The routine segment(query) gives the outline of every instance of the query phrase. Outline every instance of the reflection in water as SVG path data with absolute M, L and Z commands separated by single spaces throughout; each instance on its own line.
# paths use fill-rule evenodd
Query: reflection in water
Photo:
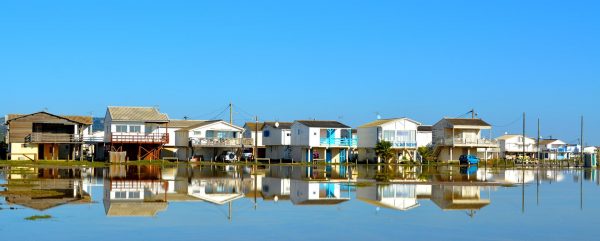
M 218 206 L 229 205 L 228 217 L 232 218 L 233 202 L 247 203 L 259 210 L 259 201 L 270 202 L 288 202 L 293 205 L 314 205 L 327 206 L 342 205 L 354 199 L 376 207 L 397 211 L 412 211 L 419 208 L 424 202 L 430 202 L 443 211 L 465 211 L 472 216 L 478 211 L 492 205 L 491 192 L 497 192 L 502 187 L 509 187 L 533 183 L 537 184 L 535 196 L 539 197 L 539 184 L 565 181 L 565 175 L 572 176 L 575 182 L 585 181 L 599 183 L 596 169 L 508 169 L 447 166 L 387 166 L 367 165 L 343 167 L 337 166 L 328 167 L 316 166 L 239 166 L 185 165 L 170 167 L 113 165 L 107 168 L 57 168 L 5 167 L 0 170 L 0 185 L 5 189 L 0 192 L 6 203 L 42 211 L 65 204 L 91 203 L 91 186 L 102 186 L 104 210 L 107 216 L 154 216 L 167 210 L 170 202 L 192 202 L 206 203 Z M 525 191 L 517 198 L 524 200 Z
M 55 207 L 67 204 L 75 204 L 90 203 L 91 199 L 84 186 L 82 175 L 86 170 L 80 169 L 53 168 L 17 167 L 11 167 L 3 170 L 2 175 L 5 181 L 2 185 L 6 188 L 1 193 L 8 205 L 17 205 L 41 211 L 47 210 Z

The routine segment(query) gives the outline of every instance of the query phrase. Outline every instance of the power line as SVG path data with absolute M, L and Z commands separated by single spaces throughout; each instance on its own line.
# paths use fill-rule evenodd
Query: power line
M 494 127 L 506 127 L 511 126 L 518 122 L 518 121 L 522 120 L 522 116 L 519 116 L 519 117 L 507 124 L 503 125 L 491 125 Z

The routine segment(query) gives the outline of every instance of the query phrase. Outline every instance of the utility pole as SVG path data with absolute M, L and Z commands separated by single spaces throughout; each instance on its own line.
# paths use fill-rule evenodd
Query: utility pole
M 259 123 L 258 120 L 258 116 L 255 116 L 255 129 L 254 142 L 253 157 L 255 161 L 255 163 L 257 162 L 258 140 L 258 127 Z
M 229 122 L 232 126 L 233 124 L 233 109 L 232 109 L 233 107 L 231 101 L 229 104 L 230 115 Z
M 536 147 L 537 148 L 537 152 L 538 166 L 541 164 L 542 158 L 540 158 L 540 118 L 538 118 L 538 135 L 537 139 L 538 139 Z
M 584 160 L 584 125 L 584 120 L 582 115 L 581 118 L 581 124 L 580 142 L 581 140 L 580 145 L 581 145 L 580 150 L 580 158 L 581 164 L 579 165 L 585 165 Z
M 525 144 L 526 142 L 525 137 L 526 119 L 526 115 L 524 111 L 523 114 L 523 130 L 522 141 L 523 146 L 522 161 L 522 166 L 524 167 L 525 162 L 526 148 Z

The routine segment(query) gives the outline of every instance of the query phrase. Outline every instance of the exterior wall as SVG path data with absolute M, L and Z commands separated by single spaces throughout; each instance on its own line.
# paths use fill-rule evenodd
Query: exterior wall
M 11 160 L 30 160 L 27 157 L 28 157 L 35 160 L 38 154 L 38 145 L 36 144 L 28 144 L 27 146 L 23 143 L 16 143 L 12 142 L 14 143 L 10 143 L 10 153 L 14 153 L 16 155 L 11 155 Z M 20 155 L 22 154 L 26 154 L 24 155 Z
M 289 129 L 285 129 L 273 128 L 269 125 L 265 125 L 264 130 L 263 128 L 262 143 L 264 146 L 279 145 L 290 145 L 291 143 L 291 132 L 293 132 Z M 269 132 L 269 136 L 264 136 L 264 135 L 265 130 Z
M 269 158 L 275 160 L 280 159 L 287 160 L 292 159 L 291 147 L 288 145 L 276 145 L 272 146 L 266 146 L 265 150 L 266 152 L 266 158 Z
M 296 122 L 292 125 L 291 132 L 291 145 L 296 146 L 310 146 L 310 140 L 309 138 L 312 133 L 310 133 L 310 131 L 308 127 L 297 122 Z
M 263 139 L 263 131 L 260 131 L 259 129 L 258 136 L 255 130 L 251 130 L 250 128 L 246 127 L 244 128 L 243 137 L 246 138 L 251 138 L 254 140 L 255 138 L 259 138 L 257 140 L 257 145 L 260 146 L 264 146 Z
M 175 128 L 161 126 L 159 127 L 158 128 L 157 133 L 168 133 L 169 137 L 169 142 L 164 145 L 172 147 L 176 146 L 176 131 L 182 128 L 179 128 L 175 127 Z M 187 145 L 188 144 L 184 145 L 187 146 Z
M 417 132 L 417 147 L 424 147 L 433 145 L 433 136 L 432 132 L 428 131 L 425 131 L 421 132 Z
M 358 148 L 374 148 L 378 141 L 378 127 L 368 127 L 366 128 L 357 128 L 358 142 Z

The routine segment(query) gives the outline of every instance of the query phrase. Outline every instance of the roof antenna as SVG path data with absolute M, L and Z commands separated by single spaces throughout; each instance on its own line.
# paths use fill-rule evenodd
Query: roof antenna
M 44 112 L 48 112 L 48 108 L 46 107 L 44 107 L 42 111 Z
M 184 120 L 188 120 L 190 118 L 188 116 L 184 116 L 183 118 Z

